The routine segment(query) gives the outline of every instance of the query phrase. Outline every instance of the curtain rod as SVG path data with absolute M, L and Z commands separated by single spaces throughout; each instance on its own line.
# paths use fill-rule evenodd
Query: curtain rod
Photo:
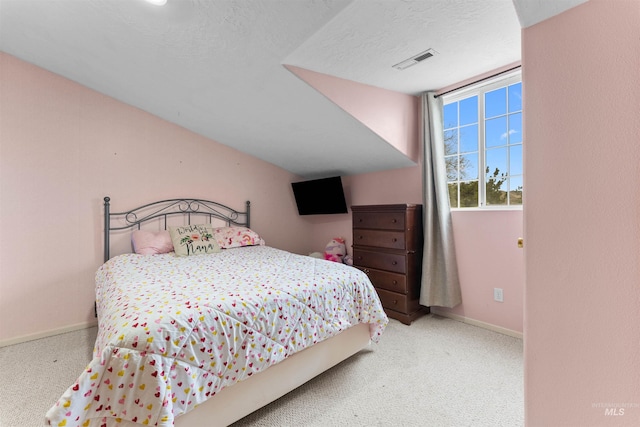
M 434 95 L 435 98 L 437 98 L 444 95 L 458 90 L 469 86 L 474 85 L 485 80 L 487 80 L 508 72 L 521 68 L 521 65 L 519 65 L 486 77 L 482 78 L 478 80 L 461 86 L 447 91 L 440 94 Z

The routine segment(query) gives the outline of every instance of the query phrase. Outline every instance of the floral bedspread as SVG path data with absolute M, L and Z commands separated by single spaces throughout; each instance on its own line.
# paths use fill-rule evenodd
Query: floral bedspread
M 366 275 L 354 267 L 289 253 L 265 245 L 225 250 L 220 253 L 177 258 L 173 253 L 149 256 L 128 254 L 115 257 L 103 265 L 96 274 L 96 293 L 99 317 L 99 329 L 92 360 L 76 381 L 46 414 L 46 421 L 53 426 L 117 426 L 147 425 L 172 426 L 175 417 L 190 410 L 222 389 L 259 372 L 295 353 L 359 323 L 369 323 L 372 342 L 378 341 L 388 321 L 377 295 Z

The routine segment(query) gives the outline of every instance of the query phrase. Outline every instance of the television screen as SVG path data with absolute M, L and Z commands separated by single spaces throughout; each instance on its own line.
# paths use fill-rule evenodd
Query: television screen
M 348 213 L 340 176 L 299 182 L 291 183 L 299 214 L 300 215 L 329 214 Z

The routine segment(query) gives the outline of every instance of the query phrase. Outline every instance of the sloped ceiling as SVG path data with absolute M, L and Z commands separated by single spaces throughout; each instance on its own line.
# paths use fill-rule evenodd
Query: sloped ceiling
M 587 2 L 589 0 L 513 0 L 521 25 L 524 28 L 534 25 L 580 4 Z
M 267 161 L 303 177 L 347 175 L 411 166 L 413 161 L 287 70 L 283 65 L 287 64 L 365 84 L 412 95 L 444 87 L 520 60 L 520 22 L 535 12 L 538 21 L 549 1 L 537 1 L 534 8 L 527 7 L 530 0 L 515 0 L 516 9 L 511 0 L 478 1 L 474 0 L 169 0 L 162 8 L 139 0 L 0 0 L 0 50 L 229 146 Z M 401 72 L 391 66 L 430 48 L 435 49 L 439 55 Z

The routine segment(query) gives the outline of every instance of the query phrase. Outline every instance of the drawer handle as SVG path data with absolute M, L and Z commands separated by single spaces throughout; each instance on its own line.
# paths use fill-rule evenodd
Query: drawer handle
M 358 260 L 362 260 L 362 256 L 358 256 L 357 258 Z
M 397 238 L 393 238 L 392 241 L 392 242 L 396 243 L 394 242 L 397 242 L 398 239 Z
M 393 280 L 392 283 L 393 285 L 397 285 L 398 284 L 397 280 Z
M 395 299 L 393 302 L 394 305 L 397 305 L 398 303 L 397 299 L 396 301 Z
M 363 237 L 364 236 L 360 235 L 359 234 L 358 239 L 363 239 Z
M 395 219 L 392 219 L 392 223 L 397 223 L 397 219 L 393 218 Z
M 392 265 L 396 265 L 399 263 L 396 261 L 392 261 Z

